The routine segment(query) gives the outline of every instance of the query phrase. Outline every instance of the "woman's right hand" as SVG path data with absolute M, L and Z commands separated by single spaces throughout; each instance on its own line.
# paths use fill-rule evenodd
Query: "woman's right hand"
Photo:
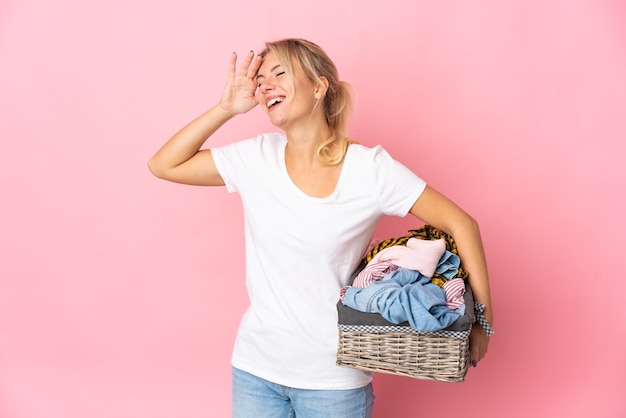
M 224 185 L 224 181 L 218 171 L 209 149 L 200 150 L 204 143 L 211 136 L 226 122 L 235 115 L 247 112 L 257 104 L 255 93 L 257 88 L 256 75 L 263 58 L 257 56 L 251 51 L 244 60 L 238 72 L 236 70 L 236 53 L 232 55 L 230 62 L 227 81 L 219 103 L 195 119 L 179 131 L 163 145 L 149 161 L 149 168 L 154 175 L 160 178 L 180 183 L 211 186 Z
M 233 114 L 239 114 L 246 113 L 257 105 L 255 94 L 257 87 L 256 78 L 257 72 L 263 59 L 259 56 L 255 56 L 253 51 L 249 51 L 238 72 L 236 68 L 237 53 L 233 53 L 230 60 L 228 71 L 228 77 L 219 104 L 220 107 L 226 111 Z

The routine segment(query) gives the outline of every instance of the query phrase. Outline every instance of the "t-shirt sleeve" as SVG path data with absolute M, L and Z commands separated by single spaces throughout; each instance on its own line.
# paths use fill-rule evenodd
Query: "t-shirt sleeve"
M 374 181 L 379 202 L 382 210 L 386 215 L 405 216 L 409 211 L 415 202 L 421 195 L 426 187 L 426 182 L 401 163 L 393 159 L 385 149 L 380 146 L 372 147 L 374 167 Z
M 235 144 L 232 143 L 228 145 L 211 149 L 212 156 L 217 169 L 224 182 L 228 192 L 232 193 L 237 191 L 235 184 L 237 183 L 233 179 L 234 173 L 236 173 L 233 169 L 236 165 L 235 161 L 238 155 Z
M 217 169 L 224 182 L 229 193 L 239 192 L 239 186 L 247 174 L 252 158 L 258 155 L 254 148 L 258 146 L 259 138 L 254 138 L 231 143 L 220 147 L 212 148 L 211 152 Z

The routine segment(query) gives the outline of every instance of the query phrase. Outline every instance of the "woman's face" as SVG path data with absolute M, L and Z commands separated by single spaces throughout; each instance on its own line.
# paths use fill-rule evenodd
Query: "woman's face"
M 289 75 L 274 54 L 270 52 L 265 56 L 257 74 L 257 90 L 256 94 L 258 103 L 268 114 L 272 123 L 276 126 L 286 130 L 301 121 L 311 121 L 311 115 L 315 108 L 318 94 L 315 86 L 305 74 L 297 60 L 292 60 L 293 77 Z

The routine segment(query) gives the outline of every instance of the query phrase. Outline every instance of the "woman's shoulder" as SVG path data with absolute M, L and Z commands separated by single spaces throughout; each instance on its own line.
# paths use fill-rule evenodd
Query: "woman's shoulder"
M 276 132 L 270 132 L 266 133 L 261 133 L 255 136 L 233 142 L 233 144 L 281 144 L 286 142 L 286 138 L 285 134 Z
M 273 132 L 267 133 L 262 133 L 253 138 L 243 141 L 248 143 L 252 146 L 260 148 L 263 152 L 274 152 L 278 150 L 283 149 L 287 141 L 285 134 L 281 133 Z
M 384 146 L 379 144 L 368 146 L 357 143 L 351 143 L 348 148 L 346 159 L 347 160 L 351 161 L 351 165 L 362 167 L 367 170 L 376 171 L 394 170 L 398 166 L 402 165 Z
M 286 141 L 286 136 L 284 133 L 276 132 L 268 132 L 266 133 L 262 133 L 257 136 L 256 139 L 261 141 L 265 140 L 265 141 L 269 140 L 280 141 Z
M 379 144 L 370 146 L 362 144 L 358 142 L 354 141 L 349 141 L 348 152 L 354 155 L 355 158 L 361 158 L 373 160 L 377 159 L 380 156 L 389 156 L 389 154 L 382 145 Z
M 251 151 L 254 149 L 261 151 L 270 152 L 268 151 L 279 149 L 285 145 L 286 141 L 285 135 L 281 133 L 275 133 L 262 133 L 254 137 L 239 140 L 231 143 L 224 146 L 224 148 L 229 148 L 237 150 L 244 150 Z

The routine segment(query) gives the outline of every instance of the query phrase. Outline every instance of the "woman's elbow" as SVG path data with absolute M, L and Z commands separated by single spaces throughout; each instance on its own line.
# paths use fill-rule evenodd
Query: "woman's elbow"
M 163 179 L 166 177 L 165 171 L 161 165 L 153 158 L 152 158 L 148 161 L 147 165 L 149 170 L 154 176 L 158 178 Z
M 480 229 L 478 221 L 472 216 L 466 212 L 463 212 L 463 216 L 459 217 L 457 221 L 453 227 L 453 234 L 461 230 L 470 232 L 474 234 L 480 234 Z
M 479 224 L 475 217 L 474 217 L 470 214 L 466 212 L 465 213 L 466 217 L 465 218 L 465 222 L 472 227 L 477 229 L 479 228 Z
M 457 226 L 474 228 L 478 228 L 478 222 L 474 216 L 473 216 L 465 210 L 459 207 L 456 212 L 452 217 L 452 218 Z

